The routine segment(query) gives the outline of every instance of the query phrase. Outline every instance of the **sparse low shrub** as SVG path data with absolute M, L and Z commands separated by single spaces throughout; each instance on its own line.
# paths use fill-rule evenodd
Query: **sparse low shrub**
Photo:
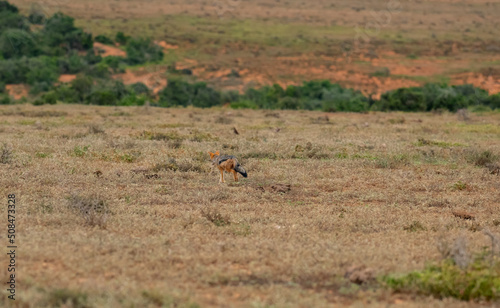
M 409 163 L 409 159 L 407 155 L 403 154 L 398 154 L 396 155 L 380 157 L 375 160 L 375 166 L 378 168 L 383 168 L 394 169 L 404 165 L 407 165 Z
M 382 281 L 389 287 L 395 290 L 396 292 L 417 293 L 425 295 L 431 295 L 438 298 L 453 297 L 458 299 L 467 301 L 472 300 L 492 300 L 500 298 L 500 263 L 496 259 L 493 267 L 484 254 L 477 257 L 466 269 L 462 269 L 452 259 L 447 259 L 435 265 L 429 265 L 424 269 L 420 271 L 416 271 L 403 275 L 389 275 L 382 278 Z
M 390 71 L 387 67 L 383 67 L 379 69 L 378 69 L 374 72 L 370 74 L 371 76 L 380 77 L 389 77 L 390 75 Z
M 466 159 L 468 162 L 473 164 L 477 166 L 484 167 L 497 161 L 499 157 L 491 151 L 489 150 L 482 151 L 475 149 L 473 149 L 466 152 Z
M 201 215 L 208 220 L 218 227 L 222 227 L 227 226 L 231 224 L 230 217 L 226 215 L 221 214 L 218 210 L 214 209 L 202 209 L 201 211 Z
M 233 122 L 234 121 L 230 118 L 222 115 L 223 116 L 218 116 L 215 120 L 214 122 L 218 124 L 232 124 Z
M 413 221 L 410 225 L 403 227 L 404 230 L 410 232 L 424 231 L 427 230 L 419 221 Z
M 87 153 L 90 147 L 91 146 L 75 146 L 73 149 L 73 154 L 78 157 L 84 157 Z
M 52 291 L 48 295 L 47 302 L 47 306 L 54 307 L 66 307 L 81 308 L 85 308 L 89 307 L 88 300 L 88 295 L 80 291 L 65 289 L 57 289 Z
M 171 131 L 163 133 L 158 132 L 144 131 L 143 131 L 140 136 L 142 139 L 151 140 L 159 140 L 163 141 L 176 140 L 182 140 L 186 138 L 182 136 L 176 131 Z
M 101 228 L 105 228 L 109 214 L 109 207 L 106 201 L 100 197 L 96 195 L 83 196 L 81 195 L 72 195 L 67 198 L 70 209 L 74 210 L 81 215 L 84 220 L 85 224 L 92 227 L 96 226 Z
M 0 150 L 0 163 L 3 164 L 8 164 L 12 162 L 13 157 L 13 153 L 12 148 L 5 143 L 3 143 L 2 147 Z

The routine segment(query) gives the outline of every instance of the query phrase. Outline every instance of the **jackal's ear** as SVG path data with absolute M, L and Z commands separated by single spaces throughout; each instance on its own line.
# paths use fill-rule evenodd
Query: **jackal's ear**
M 219 151 L 217 151 L 216 150 L 215 155 L 220 155 Z
M 215 154 L 211 152 L 208 152 L 208 154 L 209 154 L 212 159 Z

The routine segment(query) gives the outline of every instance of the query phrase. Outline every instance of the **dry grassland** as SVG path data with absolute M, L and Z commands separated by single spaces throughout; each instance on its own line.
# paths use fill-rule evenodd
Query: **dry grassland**
M 19 214 L 18 298 L 12 307 L 311 307 L 338 306 L 463 307 L 481 304 L 396 294 L 381 287 L 368 278 L 423 268 L 426 263 L 440 260 L 439 243 L 452 243 L 458 236 L 467 240 L 469 251 L 474 252 L 489 244 L 481 229 L 486 227 L 499 234 L 499 177 L 483 165 L 495 163 L 495 155 L 500 152 L 500 113 L 472 114 L 468 121 L 459 120 L 455 114 L 405 113 L 336 114 L 300 111 L 261 111 L 98 107 L 63 105 L 34 107 L 26 105 L 0 107 L 0 185 L 3 195 L 17 194 Z M 211 169 L 207 152 L 216 150 L 237 156 L 250 175 L 236 184 L 228 175 L 226 184 L 218 184 L 218 172 Z M 352 265 L 368 267 L 372 272 L 361 287 L 343 276 Z M 454 216 L 452 212 L 464 212 L 474 216 L 474 220 L 465 220 Z M 0 305 L 6 305 L 8 300 L 2 295 Z

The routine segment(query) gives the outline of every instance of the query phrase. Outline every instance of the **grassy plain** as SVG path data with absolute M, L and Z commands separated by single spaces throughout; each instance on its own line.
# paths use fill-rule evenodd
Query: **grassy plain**
M 18 105 L 0 107 L 0 135 L 1 145 L 0 184 L 2 195 L 16 193 L 18 203 L 18 298 L 14 303 L 1 296 L 0 304 L 16 307 L 321 307 L 333 305 L 423 307 L 469 307 L 483 305 L 478 303 L 393 293 L 374 280 L 367 280 L 360 287 L 344 276 L 351 266 L 367 266 L 373 278 L 421 269 L 429 262 L 442 259 L 438 247 L 462 237 L 467 243 L 469 252 L 477 252 L 490 244 L 482 229 L 499 232 L 499 177 L 483 166 L 482 153 L 489 151 L 494 154 L 490 159 L 493 164 L 500 149 L 500 113 L 473 114 L 465 121 L 454 114 L 408 113 L 330 114 L 318 112 L 261 110 L 125 108 L 68 105 L 40 106 Z M 212 170 L 206 152 L 216 150 L 237 156 L 250 175 L 236 184 L 227 176 L 227 183 L 219 185 L 217 172 Z M 463 220 L 452 213 L 464 212 L 474 216 L 474 220 Z

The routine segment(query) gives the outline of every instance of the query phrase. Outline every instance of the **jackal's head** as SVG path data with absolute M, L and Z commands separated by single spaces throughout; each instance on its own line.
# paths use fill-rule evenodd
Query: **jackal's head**
M 215 153 L 209 152 L 208 153 L 210 156 L 210 160 L 214 161 L 214 159 L 216 159 L 220 154 L 219 150 L 218 152 L 217 150 Z

